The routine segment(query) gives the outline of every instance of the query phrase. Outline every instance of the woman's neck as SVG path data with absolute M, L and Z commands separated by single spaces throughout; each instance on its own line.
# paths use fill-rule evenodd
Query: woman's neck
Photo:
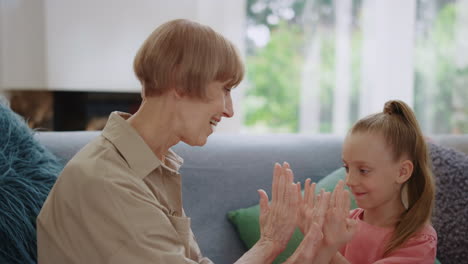
M 154 98 L 144 99 L 138 111 L 131 117 L 127 120 L 130 124 L 139 134 L 157 157 L 164 163 L 164 158 L 170 147 L 176 144 L 180 141 L 174 134 L 172 131 L 172 125 L 171 104 L 167 104 L 167 100 L 162 100 L 164 99 L 156 97 Z

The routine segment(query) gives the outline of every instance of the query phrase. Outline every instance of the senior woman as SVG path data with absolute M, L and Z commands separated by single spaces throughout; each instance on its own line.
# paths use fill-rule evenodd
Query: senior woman
M 38 245 L 38 262 L 43 264 L 66 263 L 212 263 L 209 259 L 202 256 L 190 227 L 190 219 L 186 216 L 182 207 L 181 176 L 178 172 L 183 160 L 169 148 L 181 141 L 192 146 L 203 146 L 223 117 L 230 118 L 234 114 L 230 90 L 243 79 L 244 67 L 233 44 L 207 26 L 194 22 L 180 19 L 167 22 L 156 29 L 147 39 L 139 50 L 134 61 L 134 70 L 142 85 L 142 104 L 134 115 L 113 111 L 101 135 L 86 146 L 67 164 L 50 193 L 37 219 Z M 285 247 L 295 228 L 300 197 L 298 184 L 294 184 L 292 172 L 287 165 L 275 164 L 273 176 L 271 204 L 264 190 L 259 190 L 261 209 L 261 237 L 254 247 L 243 255 L 236 263 L 270 263 Z M 321 237 L 320 229 L 309 231 L 300 247 L 287 262 L 300 263 L 311 260 L 315 246 Z

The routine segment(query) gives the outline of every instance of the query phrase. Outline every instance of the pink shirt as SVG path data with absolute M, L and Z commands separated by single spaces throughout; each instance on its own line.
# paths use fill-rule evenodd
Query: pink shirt
M 423 229 L 415 234 L 399 248 L 395 250 L 388 256 L 383 258 L 385 247 L 393 232 L 393 228 L 386 228 L 373 226 L 362 221 L 363 209 L 358 208 L 350 212 L 350 218 L 358 220 L 358 229 L 352 240 L 346 244 L 340 252 L 350 263 L 357 264 L 375 263 L 382 264 L 432 264 L 435 262 L 437 243 L 437 235 L 435 230 L 430 224 L 426 224 Z

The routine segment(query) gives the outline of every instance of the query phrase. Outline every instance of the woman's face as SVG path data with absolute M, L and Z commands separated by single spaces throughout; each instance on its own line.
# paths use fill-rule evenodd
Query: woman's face
M 214 132 L 216 127 L 223 117 L 231 117 L 234 115 L 231 94 L 231 88 L 226 86 L 226 82 L 213 81 L 208 84 L 206 88 L 206 92 L 207 100 L 202 100 L 185 96 L 182 97 L 177 111 L 179 121 L 181 121 L 181 125 L 178 132 L 181 140 L 187 144 L 193 146 L 201 146 L 205 144 L 208 136 Z

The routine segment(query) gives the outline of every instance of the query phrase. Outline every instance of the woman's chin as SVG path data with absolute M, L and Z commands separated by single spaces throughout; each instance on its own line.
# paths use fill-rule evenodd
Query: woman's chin
M 201 136 L 198 138 L 194 139 L 182 140 L 184 143 L 190 146 L 204 146 L 207 142 L 207 136 L 205 137 Z

